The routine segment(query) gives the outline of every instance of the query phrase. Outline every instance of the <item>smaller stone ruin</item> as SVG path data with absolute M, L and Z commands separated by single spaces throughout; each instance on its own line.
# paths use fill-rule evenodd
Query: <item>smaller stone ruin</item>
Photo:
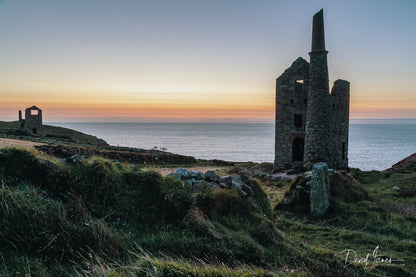
M 23 111 L 19 110 L 19 122 L 20 130 L 21 130 L 28 133 L 32 135 L 36 135 L 41 136 L 42 134 L 42 110 L 36 107 L 37 106 L 32 106 L 32 107 L 25 109 L 25 119 L 22 118 L 22 112 Z

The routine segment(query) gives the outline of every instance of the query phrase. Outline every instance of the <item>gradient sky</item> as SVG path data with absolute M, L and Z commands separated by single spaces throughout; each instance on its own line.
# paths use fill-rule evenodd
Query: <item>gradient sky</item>
M 416 1 L 366 0 L 337 1 L 221 0 L 138 0 L 134 1 L 78 0 L 65 1 L 49 0 L 0 0 L 0 120 L 15 120 L 19 109 L 35 105 L 44 110 L 45 121 L 70 120 L 139 120 L 143 118 L 180 118 L 192 120 L 220 119 L 241 120 L 270 120 L 274 119 L 275 79 L 299 56 L 309 60 L 313 14 L 323 8 L 331 87 L 335 79 L 345 79 L 351 81 L 351 118 L 416 118 Z

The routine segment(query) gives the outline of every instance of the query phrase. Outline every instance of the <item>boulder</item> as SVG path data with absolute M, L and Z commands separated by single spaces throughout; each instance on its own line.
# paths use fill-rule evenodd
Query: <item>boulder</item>
M 232 183 L 232 180 L 230 176 L 221 176 L 220 179 L 221 177 L 221 181 L 220 183 L 224 184 L 227 188 L 231 187 Z
M 205 178 L 205 174 L 201 172 L 197 171 L 189 171 L 191 175 L 191 178 L 194 178 L 198 180 L 204 180 Z
M 64 162 L 75 165 L 76 164 L 81 163 L 86 161 L 84 160 L 86 160 L 84 156 L 76 154 L 77 155 L 74 155 L 68 158 L 62 160 L 64 161 Z
M 213 171 L 207 171 L 205 174 L 205 179 L 209 182 L 220 183 L 221 181 L 221 177 L 218 175 Z
M 200 192 L 202 191 L 202 187 L 206 184 L 210 184 L 209 183 L 203 180 L 199 180 L 191 179 L 192 181 L 192 187 L 193 191 Z
M 313 165 L 311 179 L 309 183 L 310 185 L 310 213 L 313 215 L 318 216 L 322 215 L 326 212 L 329 207 L 330 186 L 328 174 L 328 164 L 323 162 Z
M 221 182 L 219 184 L 220 189 L 221 188 L 229 188 L 225 183 Z
M 191 174 L 192 174 L 191 172 L 187 170 L 182 168 L 178 168 L 175 173 L 179 176 L 181 180 L 183 180 L 191 178 Z
M 254 195 L 254 193 L 253 189 L 249 186 L 245 184 L 243 184 L 241 188 L 242 191 L 246 193 L 246 194 L 250 196 Z
M 231 175 L 230 178 L 231 178 L 231 182 L 232 186 L 233 186 L 240 189 L 241 191 L 243 184 L 244 186 L 244 181 L 243 183 L 242 179 L 240 175 Z
M 219 184 L 215 183 L 209 183 L 210 186 L 215 190 L 220 190 L 221 188 Z
M 176 173 L 171 173 L 166 176 L 169 176 L 177 180 L 182 181 L 182 175 L 175 172 Z

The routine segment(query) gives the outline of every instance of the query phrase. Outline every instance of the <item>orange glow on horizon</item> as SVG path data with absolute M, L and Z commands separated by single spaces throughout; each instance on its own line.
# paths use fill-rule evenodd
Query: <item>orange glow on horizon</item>
M 248 93 L 244 94 L 232 93 L 215 93 L 199 92 L 194 93 L 188 92 L 181 93 L 165 92 L 144 93 L 124 92 L 87 92 L 83 93 L 64 93 L 59 94 L 45 93 L 39 93 L 35 96 L 22 93 L 5 93 L 0 106 L 0 118 L 17 118 L 17 111 L 33 105 L 37 106 L 44 111 L 45 119 L 81 119 L 85 120 L 99 118 L 117 118 L 134 120 L 135 118 L 200 119 L 223 119 L 242 120 L 247 119 L 273 121 L 275 116 L 274 93 Z M 351 96 L 350 119 L 395 118 L 416 118 L 416 111 L 413 99 L 398 99 L 392 100 L 384 97 L 372 98 L 357 97 Z

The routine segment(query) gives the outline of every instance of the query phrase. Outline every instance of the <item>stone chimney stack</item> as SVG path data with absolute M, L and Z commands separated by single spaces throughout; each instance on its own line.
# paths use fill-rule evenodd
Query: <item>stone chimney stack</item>
M 306 132 L 308 135 L 305 141 L 305 146 L 304 165 L 307 169 L 311 169 L 313 164 L 320 162 L 329 162 L 331 134 L 331 124 L 332 118 L 329 109 L 329 84 L 327 60 L 327 52 L 325 48 L 323 10 L 321 10 L 313 16 L 312 41 L 312 48 L 310 54 L 310 62 L 308 98 L 308 102 L 306 118 Z
M 311 52 L 323 51 L 327 51 L 325 49 L 325 41 L 324 28 L 323 13 L 323 9 L 320 10 L 320 11 L 313 16 L 313 20 L 312 39 L 312 43 Z

